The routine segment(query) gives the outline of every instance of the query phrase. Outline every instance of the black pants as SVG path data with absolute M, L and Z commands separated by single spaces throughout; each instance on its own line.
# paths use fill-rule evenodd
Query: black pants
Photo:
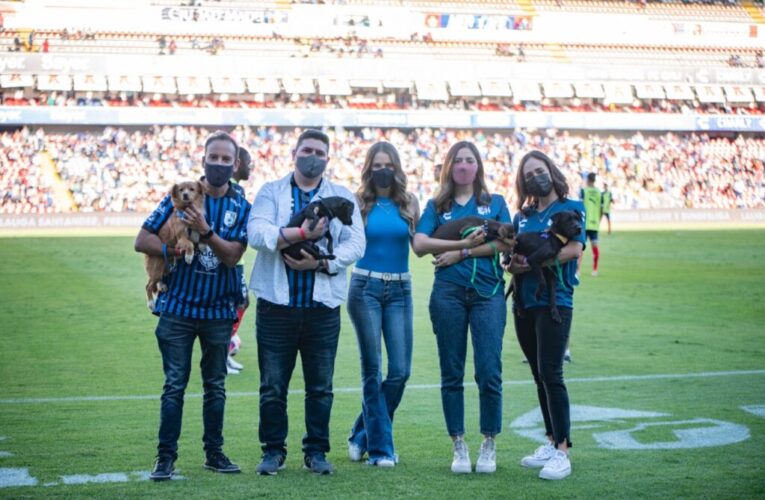
M 548 307 L 527 308 L 523 319 L 514 314 L 516 334 L 521 348 L 529 364 L 536 385 L 547 436 L 552 436 L 556 445 L 565 442 L 570 446 L 570 411 L 568 394 L 563 378 L 563 359 L 568 342 L 573 312 L 572 309 L 559 307 L 562 323 L 554 323 Z
M 256 334 L 260 375 L 260 414 L 259 435 L 264 453 L 275 452 L 286 455 L 286 440 L 288 431 L 287 402 L 289 384 L 299 352 L 301 357 L 305 390 L 305 419 L 306 433 L 303 439 L 303 451 L 305 455 L 328 452 L 330 448 L 329 437 L 329 424 L 333 398 L 332 379 L 340 329 L 340 308 L 314 307 L 301 308 L 284 306 L 258 299 L 256 309 Z

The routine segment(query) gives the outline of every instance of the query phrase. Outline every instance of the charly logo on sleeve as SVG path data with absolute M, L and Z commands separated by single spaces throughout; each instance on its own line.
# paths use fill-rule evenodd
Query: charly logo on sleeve
M 451 220 L 452 216 L 452 212 L 450 210 L 449 212 L 445 212 L 443 215 L 444 220 L 448 221 Z
M 491 208 L 490 206 L 486 206 L 480 205 L 479 207 L 478 205 L 477 211 L 479 215 L 487 215 L 491 212 Z
M 237 217 L 237 213 L 234 211 L 227 210 L 224 215 L 224 225 L 229 228 L 230 228 L 236 223 Z

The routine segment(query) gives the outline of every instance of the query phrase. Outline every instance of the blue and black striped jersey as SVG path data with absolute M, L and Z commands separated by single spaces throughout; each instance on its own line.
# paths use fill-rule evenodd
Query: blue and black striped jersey
M 285 266 L 287 274 L 290 292 L 290 299 L 289 306 L 294 307 L 317 307 L 319 304 L 313 300 L 313 290 L 316 271 L 299 271 L 291 269 L 289 266 Z M 302 191 L 295 182 L 294 177 L 291 179 L 292 195 L 292 215 L 300 212 L 309 204 L 318 191 L 321 183 L 314 189 L 310 191 Z
M 167 292 L 160 294 L 155 313 L 169 313 L 193 319 L 236 319 L 236 304 L 241 301 L 241 278 L 234 266 L 230 268 L 222 264 L 211 248 L 203 244 L 204 250 L 197 251 L 191 264 L 186 264 L 185 259 L 178 259 L 171 273 L 165 276 L 164 281 L 168 288 Z M 205 219 L 218 236 L 228 241 L 237 241 L 247 247 L 247 222 L 249 217 L 250 205 L 241 193 L 230 185 L 227 193 L 218 199 L 205 195 Z M 143 224 L 143 228 L 152 233 L 157 234 L 162 226 L 170 217 L 174 211 L 169 194 L 161 201 L 159 205 Z

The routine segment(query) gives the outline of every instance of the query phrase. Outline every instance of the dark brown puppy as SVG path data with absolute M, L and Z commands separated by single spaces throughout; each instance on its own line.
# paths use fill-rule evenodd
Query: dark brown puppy
M 307 205 L 303 210 L 292 217 L 286 227 L 300 227 L 306 219 L 311 221 L 310 230 L 314 229 L 321 218 L 326 217 L 328 224 L 332 219 L 337 218 L 345 225 L 352 225 L 352 218 L 354 203 L 346 198 L 338 196 L 333 196 L 314 201 Z M 325 234 L 327 241 L 327 254 L 323 254 L 316 242 L 322 239 L 297 242 L 283 249 L 282 252 L 297 260 L 304 259 L 300 250 L 304 250 L 316 259 L 324 259 L 331 260 L 335 258 L 333 254 L 333 242 L 331 234 L 328 230 Z
M 181 221 L 184 211 L 192 206 L 204 216 L 204 185 L 199 181 L 189 181 L 176 184 L 169 190 L 174 210 L 172 215 L 160 229 L 158 235 L 161 241 L 169 247 L 175 247 L 179 254 L 183 255 L 188 265 L 194 260 L 195 244 L 199 244 L 199 234 L 195 231 L 189 231 Z M 166 291 L 166 287 L 162 282 L 162 277 L 169 272 L 164 257 L 145 255 L 145 268 L 148 278 L 146 286 L 147 305 L 153 312 L 157 294 Z
M 581 218 L 582 214 L 578 211 L 567 211 L 554 214 L 551 218 L 552 224 L 546 231 L 525 233 L 517 235 L 516 242 L 513 252 L 525 256 L 527 262 L 539 280 L 535 295 L 538 301 L 544 288 L 548 289 L 551 315 L 555 322 L 560 323 L 561 319 L 556 303 L 555 278 L 551 269 L 542 266 L 543 263 L 555 258 L 563 247 L 572 239 L 581 234 L 582 228 Z M 515 274 L 506 294 L 506 299 L 512 290 L 515 307 L 515 313 L 521 317 L 526 313 L 520 291 L 524 274 Z M 505 255 L 505 263 L 509 263 L 509 256 Z

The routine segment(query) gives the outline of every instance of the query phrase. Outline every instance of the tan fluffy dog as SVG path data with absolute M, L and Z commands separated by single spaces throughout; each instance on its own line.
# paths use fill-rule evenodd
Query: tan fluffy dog
M 192 264 L 195 250 L 195 244 L 199 244 L 199 232 L 187 229 L 182 221 L 184 210 L 192 206 L 204 216 L 204 187 L 201 181 L 189 181 L 176 184 L 171 189 L 170 194 L 174 210 L 172 215 L 160 229 L 158 233 L 159 238 L 168 248 L 173 247 L 177 251 L 167 256 L 173 259 L 183 254 L 186 264 Z M 146 289 L 149 310 L 154 310 L 158 293 L 164 292 L 168 289 L 161 279 L 169 270 L 166 266 L 164 257 L 145 255 L 145 267 L 148 278 Z

